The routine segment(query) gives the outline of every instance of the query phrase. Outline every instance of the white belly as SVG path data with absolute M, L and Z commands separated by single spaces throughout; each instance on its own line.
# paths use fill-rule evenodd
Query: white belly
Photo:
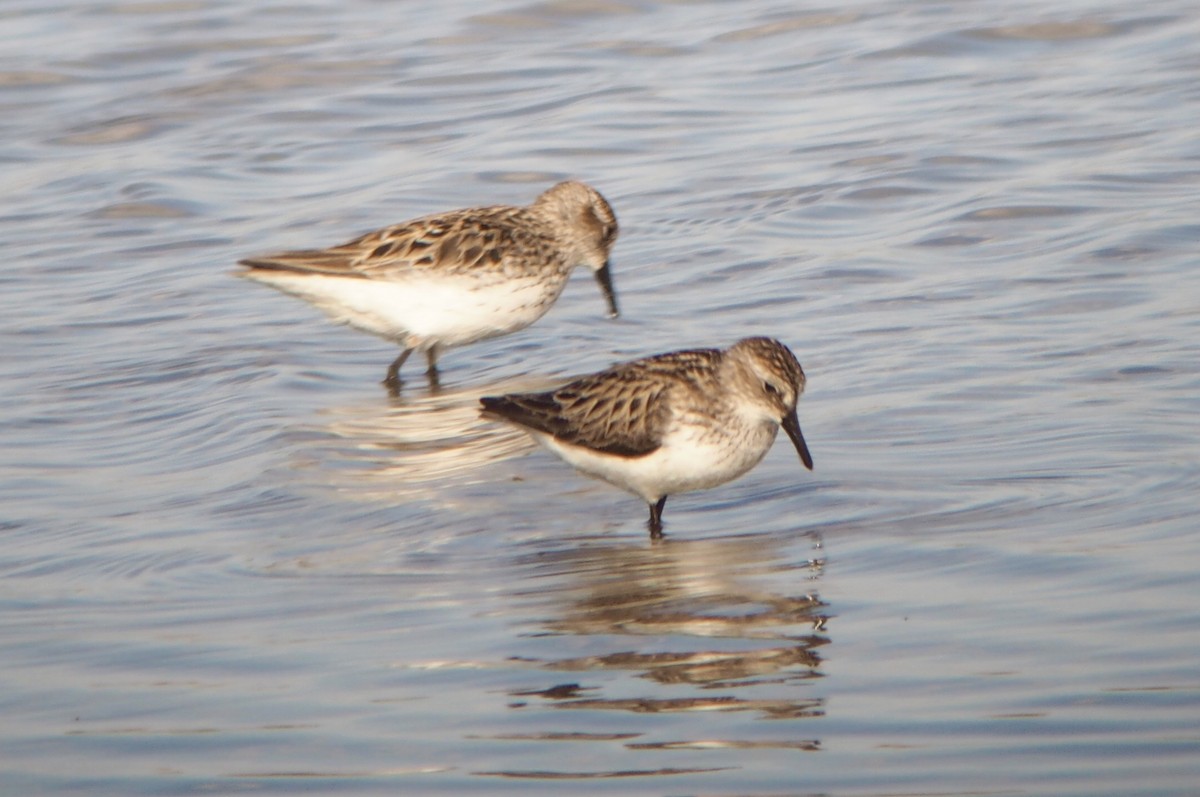
M 334 320 L 393 341 L 403 346 L 425 349 L 435 345 L 443 348 L 461 345 L 517 331 L 531 324 L 547 312 L 562 291 L 566 279 L 544 274 L 542 279 L 504 279 L 488 281 L 422 275 L 399 282 L 271 270 L 251 270 L 248 277 L 308 301 L 328 314 Z
M 639 457 L 622 457 L 564 443 L 544 434 L 533 434 L 538 441 L 580 471 L 608 482 L 653 503 L 663 496 L 710 488 L 737 478 L 749 471 L 764 457 L 774 441 L 778 427 L 767 425 L 715 431 L 708 427 L 679 426 L 667 436 L 664 445 L 649 454 Z

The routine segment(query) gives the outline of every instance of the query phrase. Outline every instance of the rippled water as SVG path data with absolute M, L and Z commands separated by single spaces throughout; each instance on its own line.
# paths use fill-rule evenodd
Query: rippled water
M 1200 777 L 1197 485 L 1200 474 L 1200 14 L 1192 3 L 864 3 L 803 7 L 773 2 L 300 3 L 175 0 L 83 4 L 13 0 L 0 7 L 0 230 L 4 243 L 0 417 L 0 784 L 5 794 L 458 793 L 697 795 L 1195 794 Z M 394 348 L 327 322 L 305 304 L 231 276 L 239 256 L 328 243 L 420 213 L 478 203 L 525 202 L 564 176 L 591 181 L 614 203 L 623 227 L 614 266 L 625 316 L 608 322 L 595 286 L 581 276 L 544 320 L 523 333 L 446 354 L 441 393 L 415 381 L 393 402 L 378 383 Z M 809 475 L 784 444 L 741 482 L 671 501 L 665 544 L 649 543 L 640 501 L 577 475 L 515 433 L 477 418 L 478 394 L 541 385 L 621 359 L 685 346 L 725 345 L 747 333 L 775 334 L 795 348 L 810 378 L 799 413 L 818 468 Z

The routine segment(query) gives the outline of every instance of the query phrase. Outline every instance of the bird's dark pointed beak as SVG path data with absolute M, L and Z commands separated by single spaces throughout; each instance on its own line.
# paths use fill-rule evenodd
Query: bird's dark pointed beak
M 619 316 L 619 311 L 613 286 L 610 266 L 608 262 L 605 262 L 604 266 L 594 272 L 596 280 L 599 284 L 609 308 L 609 318 L 615 318 Z
M 813 460 L 801 431 L 795 409 L 793 409 L 788 415 L 784 417 L 781 424 L 792 441 L 799 455 L 802 462 L 808 470 L 813 470 Z

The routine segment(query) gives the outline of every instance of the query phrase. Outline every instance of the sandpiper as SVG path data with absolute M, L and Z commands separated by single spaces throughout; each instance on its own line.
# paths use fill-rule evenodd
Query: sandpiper
M 799 361 L 785 345 L 772 338 L 751 336 L 724 350 L 706 349 L 677 351 L 628 362 L 578 379 L 549 392 L 482 397 L 485 415 L 514 423 L 575 468 L 641 497 L 649 506 L 649 528 L 652 539 L 662 537 L 662 512 L 668 495 L 713 487 L 745 474 L 760 461 L 772 445 L 781 425 L 787 432 L 806 468 L 812 470 L 813 462 L 796 416 L 796 404 L 807 382 Z
M 438 354 L 444 349 L 514 332 L 532 324 L 547 312 L 563 290 L 572 269 L 583 264 L 593 271 L 613 318 L 619 314 L 609 266 L 609 254 L 619 232 L 613 209 L 600 193 L 582 182 L 566 181 L 549 188 L 527 207 L 497 206 L 457 210 L 406 221 L 364 235 L 329 249 L 292 251 L 240 260 L 248 269 L 243 275 L 313 303 L 335 320 L 395 342 L 404 350 L 389 366 L 384 383 L 394 389 L 399 385 L 399 369 L 414 350 L 426 354 L 430 379 L 436 383 Z

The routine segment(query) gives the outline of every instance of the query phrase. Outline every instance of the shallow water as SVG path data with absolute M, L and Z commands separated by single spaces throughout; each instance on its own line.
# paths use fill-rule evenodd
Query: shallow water
M 799 8 L 770 2 L 318 3 L 179 1 L 92 4 L 14 0 L 0 9 L 0 224 L 6 256 L 1 292 L 0 785 L 4 794 L 403 793 L 698 795 L 1194 794 L 1200 779 L 1196 494 L 1200 465 L 1200 58 L 1200 14 L 1191 3 L 857 3 Z M 546 318 L 519 334 L 446 354 L 440 392 L 414 378 L 396 401 L 377 384 L 395 349 L 327 322 L 303 303 L 231 276 L 239 256 L 326 243 L 424 212 L 479 203 L 524 202 L 563 177 L 588 179 L 613 201 L 623 228 L 614 263 L 624 317 L 608 322 L 596 287 L 581 274 Z M 746 334 L 773 334 L 793 346 L 810 379 L 799 413 L 817 468 L 806 473 L 785 441 L 742 481 L 669 502 L 665 543 L 649 543 L 639 500 L 578 476 L 520 435 L 477 418 L 478 394 L 540 386 L 634 356 L 688 346 L 725 345 Z

